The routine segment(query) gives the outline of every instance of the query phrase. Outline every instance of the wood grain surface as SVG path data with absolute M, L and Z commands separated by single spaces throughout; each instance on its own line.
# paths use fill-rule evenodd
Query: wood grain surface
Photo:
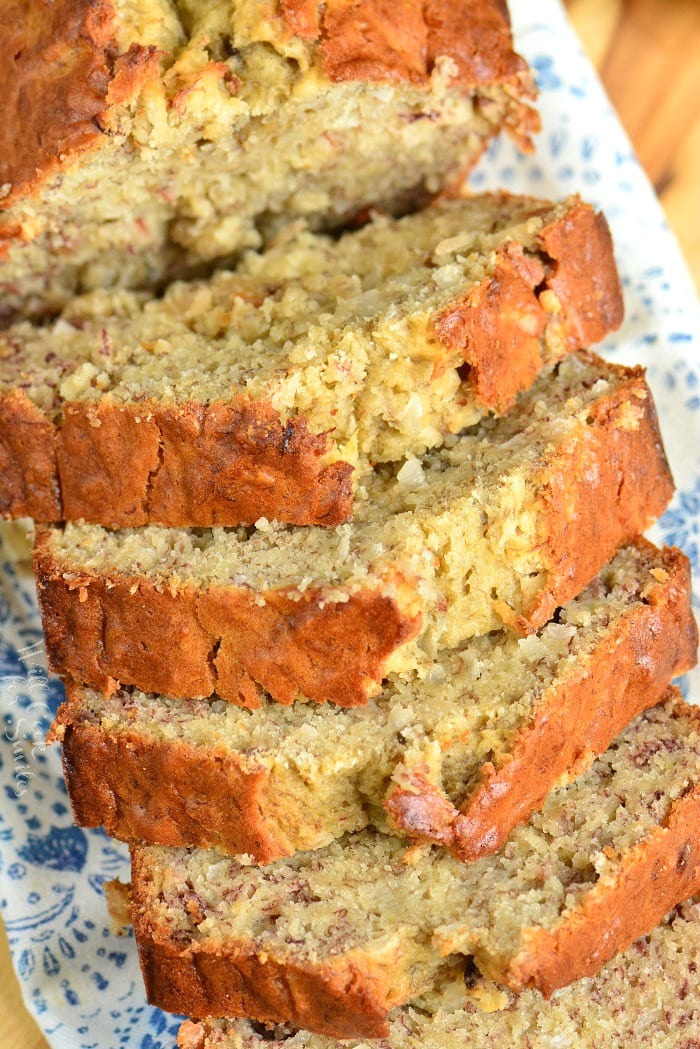
M 587 51 L 602 76 L 603 81 L 640 158 L 657 191 L 695 278 L 696 286 L 700 288 L 700 2 L 696 0 L 568 0 L 566 6 Z
M 642 161 L 655 186 L 700 288 L 700 27 L 700 3 L 696 0 L 570 0 L 565 4 L 588 53 L 598 70 Z M 5 1049 L 48 1049 L 47 1044 L 23 1007 L 19 990 L 11 965 L 6 940 L 0 928 L 0 1048 Z

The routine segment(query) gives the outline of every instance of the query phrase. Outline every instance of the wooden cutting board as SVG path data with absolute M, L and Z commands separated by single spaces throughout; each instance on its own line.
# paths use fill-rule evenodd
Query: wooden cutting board
M 570 16 L 600 74 L 641 159 L 656 188 L 700 288 L 700 7 L 698 0 L 565 0 Z M 0 929 L 0 1046 L 4 1049 L 49 1049 L 47 1044 L 24 1009 L 4 936 Z
M 565 0 L 565 5 L 589 55 L 595 64 L 638 154 L 658 193 L 695 278 L 696 286 L 700 289 L 700 2 L 696 0 Z

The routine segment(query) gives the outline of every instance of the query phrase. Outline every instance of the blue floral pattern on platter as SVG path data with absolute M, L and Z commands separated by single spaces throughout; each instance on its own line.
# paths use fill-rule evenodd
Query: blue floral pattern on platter
M 61 699 L 61 685 L 47 677 L 33 584 L 28 571 L 8 563 L 0 566 L 0 795 L 0 902 L 15 965 L 27 1003 L 53 1049 L 172 1049 L 179 1020 L 146 1006 L 132 938 L 119 938 L 110 931 L 104 902 L 103 883 L 115 877 L 129 878 L 126 849 L 100 832 L 73 828 L 56 748 L 44 746 L 45 733 Z M 557 0 L 511 0 L 517 45 L 534 67 L 541 91 L 540 106 L 544 127 L 533 156 L 523 157 L 505 140 L 496 143 L 471 179 L 475 189 L 499 187 L 557 198 L 576 191 L 605 210 L 612 228 L 626 295 L 626 318 L 622 328 L 603 348 L 616 360 L 647 365 L 678 490 L 672 506 L 652 532 L 655 540 L 678 544 L 690 555 L 696 576 L 694 602 L 700 607 L 700 324 L 700 312 L 694 286 L 652 190 Z M 697 670 L 684 681 L 685 692 L 700 699 L 700 674 Z

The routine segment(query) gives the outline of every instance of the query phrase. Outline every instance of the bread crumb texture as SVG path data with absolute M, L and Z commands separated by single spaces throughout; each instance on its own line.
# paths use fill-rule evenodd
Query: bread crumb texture
M 637 718 L 578 780 L 551 793 L 540 812 L 514 831 L 498 854 L 465 865 L 441 850 L 424 849 L 407 852 L 397 838 L 364 830 L 322 849 L 260 867 L 207 851 L 139 845 L 132 848 L 133 920 L 150 1000 L 174 1012 L 188 1010 L 194 1015 L 244 1015 L 260 1020 L 284 1021 L 338 1037 L 385 1037 L 391 1007 L 409 1002 L 432 987 L 446 962 L 469 958 L 483 975 L 515 991 L 533 986 L 547 995 L 580 977 L 593 975 L 613 956 L 656 925 L 670 908 L 699 890 L 700 739 L 697 712 L 672 691 L 663 704 Z
M 0 95 L 3 99 L 0 157 L 0 281 L 3 316 L 54 313 L 77 292 L 97 287 L 158 285 L 201 265 L 237 254 L 297 218 L 330 228 L 365 214 L 370 206 L 397 212 L 420 203 L 464 177 L 494 135 L 504 128 L 526 147 L 539 122 L 530 104 L 535 90 L 527 66 L 513 51 L 507 14 L 500 0 L 450 3 L 403 0 L 399 7 L 369 1 L 352 5 L 342 0 L 307 6 L 269 0 L 177 0 L 96 0 L 30 1 L 12 0 L 5 13 L 0 58 Z
M 514 1049 L 515 1045 L 535 1049 L 628 1049 L 696 1049 L 700 1018 L 697 972 L 700 953 L 700 906 L 690 900 L 670 912 L 660 926 L 641 938 L 592 978 L 585 978 L 545 999 L 535 990 L 518 993 L 498 991 L 498 1009 L 486 1012 L 483 1006 L 485 998 L 494 999 L 494 985 L 477 974 L 468 976 L 466 993 L 464 973 L 443 973 L 438 986 L 409 1006 L 392 1011 L 387 1038 L 375 1041 L 351 1039 L 343 1044 L 352 1049 L 464 1049 L 465 1044 L 487 1045 L 493 1049 Z M 181 1049 L 338 1049 L 336 1040 L 283 1026 L 276 1027 L 244 1020 L 208 1020 L 197 1023 L 187 1022 L 180 1029 L 178 1045 Z
M 576 198 L 557 205 L 529 198 L 489 195 L 439 205 L 399 221 L 383 218 L 338 239 L 294 230 L 263 254 L 247 253 L 235 273 L 219 273 L 210 280 L 175 284 L 160 298 L 121 291 L 101 291 L 75 299 L 49 327 L 15 324 L 0 339 L 0 513 L 43 520 L 82 519 L 109 526 L 253 524 L 261 516 L 296 524 L 337 524 L 351 516 L 353 491 L 374 463 L 420 455 L 487 414 L 505 412 L 545 366 L 598 339 L 620 322 L 621 297 L 606 220 Z
M 619 368 L 584 354 L 568 356 L 523 396 L 507 417 L 487 420 L 407 467 L 375 469 L 357 495 L 354 522 L 333 529 L 284 527 L 260 519 L 254 529 L 174 530 L 153 527 L 116 531 L 76 524 L 40 531 L 35 556 L 44 627 L 53 669 L 95 688 L 111 688 L 116 681 L 150 692 L 176 696 L 218 695 L 250 707 L 259 704 L 261 687 L 280 702 L 290 703 L 299 695 L 352 707 L 377 694 L 384 676 L 431 665 L 438 651 L 505 625 L 521 634 L 537 629 L 591 580 L 621 544 L 634 538 L 665 508 L 672 490 L 650 395 L 640 370 Z
M 259 863 L 323 844 L 369 825 L 449 846 L 460 859 L 472 859 L 499 849 L 513 826 L 527 818 L 555 784 L 582 772 L 636 713 L 660 700 L 671 678 L 685 672 L 696 660 L 697 634 L 690 606 L 688 561 L 676 550 L 658 550 L 642 540 L 622 550 L 588 587 L 539 632 L 521 640 L 505 630 L 469 641 L 459 650 L 440 653 L 425 678 L 392 676 L 376 699 L 354 710 L 298 702 L 288 707 L 269 701 L 253 712 L 218 699 L 181 702 L 121 688 L 110 696 L 73 686 L 53 728 L 53 737 L 62 739 L 66 779 L 75 818 L 82 825 L 104 825 L 113 837 L 164 844 L 216 847 L 225 852 L 251 854 Z

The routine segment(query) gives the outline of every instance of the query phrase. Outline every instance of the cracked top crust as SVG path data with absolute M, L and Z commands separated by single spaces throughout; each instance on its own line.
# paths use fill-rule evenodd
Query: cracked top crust
M 174 41 L 165 10 L 131 12 L 108 0 L 33 0 L 29 4 L 11 0 L 3 5 L 3 33 L 0 42 L 0 97 L 10 118 L 0 125 L 0 203 L 3 209 L 36 192 L 46 180 L 79 155 L 97 149 L 111 129 L 113 108 L 136 96 L 146 77 L 157 74 Z M 447 61 L 446 75 L 453 84 L 468 87 L 512 84 L 523 98 L 534 98 L 535 90 L 525 61 L 513 51 L 507 10 L 502 0 L 431 0 L 427 4 L 416 0 L 336 0 L 320 5 L 302 0 L 281 0 L 273 19 L 269 40 L 285 49 L 283 38 L 293 36 L 310 48 L 309 58 L 332 81 L 406 82 L 427 88 L 438 65 Z M 228 36 L 232 36 L 237 22 L 258 30 L 269 21 L 268 4 L 235 4 Z M 204 23 L 197 4 L 178 3 L 177 15 L 196 33 Z M 223 16 L 217 4 L 209 16 L 220 21 Z M 523 127 L 524 136 L 537 128 Z
M 269 243 L 299 217 L 313 229 L 336 229 L 367 218 L 372 209 L 397 215 L 418 208 L 444 190 L 454 194 L 494 136 L 506 131 L 526 150 L 540 122 L 530 103 L 535 93 L 528 67 L 515 53 L 501 0 L 437 5 L 330 2 L 316 9 L 270 0 L 60 0 L 6 0 L 0 7 L 7 27 L 0 42 L 0 96 L 4 121 L 0 142 L 0 326 L 21 316 L 43 318 L 55 315 L 79 293 L 103 287 L 160 288 L 211 263 L 230 264 L 247 248 Z
M 513 52 L 508 11 L 504 0 L 397 0 L 334 0 L 321 4 L 313 0 L 280 0 L 280 13 L 291 33 L 318 43 L 322 69 L 333 81 L 366 79 L 396 81 L 404 80 L 417 84 L 427 84 L 438 62 L 445 58 L 453 63 L 454 81 L 464 86 L 514 81 L 523 86 L 527 71 L 526 62 Z
M 35 190 L 70 159 L 98 147 L 107 128 L 109 107 L 130 97 L 149 72 L 157 69 L 158 57 L 154 48 L 133 43 L 127 52 L 120 55 L 115 33 L 115 8 L 106 0 L 61 0 L 26 3 L 18 1 L 3 5 L 3 29 L 0 39 L 0 94 L 5 112 L 13 114 L 13 119 L 0 121 L 0 202 L 5 209 Z

